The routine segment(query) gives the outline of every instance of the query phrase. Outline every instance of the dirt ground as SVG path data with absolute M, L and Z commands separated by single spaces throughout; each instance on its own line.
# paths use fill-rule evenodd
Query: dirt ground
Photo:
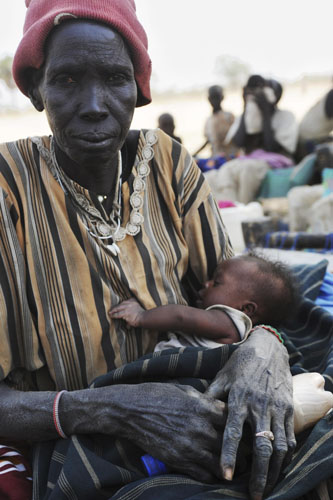
M 210 107 L 207 101 L 206 92 L 190 92 L 181 94 L 154 96 L 152 104 L 137 109 L 133 121 L 132 128 L 156 128 L 157 118 L 162 112 L 169 112 L 174 115 L 176 124 L 176 134 L 182 138 L 185 145 L 192 154 L 204 141 L 202 132 L 206 118 L 210 113 Z M 32 107 L 21 113 L 0 113 L 0 141 L 4 142 L 34 135 L 44 135 L 50 133 L 46 118 L 45 113 L 37 113 Z M 312 83 L 306 80 L 284 86 L 284 93 L 280 102 L 280 109 L 290 109 L 299 120 L 312 105 L 331 88 L 331 80 L 327 78 Z M 236 116 L 242 112 L 242 104 L 241 91 L 225 91 L 224 109 L 233 112 Z M 209 151 L 205 150 L 208 156 Z

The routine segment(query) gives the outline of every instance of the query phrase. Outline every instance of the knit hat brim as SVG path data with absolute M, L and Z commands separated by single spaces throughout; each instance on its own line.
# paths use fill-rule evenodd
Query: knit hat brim
M 13 77 L 18 87 L 24 95 L 28 95 L 29 77 L 29 68 L 40 68 L 44 61 L 44 47 L 47 37 L 55 26 L 66 19 L 88 19 L 102 22 L 111 26 L 123 37 L 129 49 L 134 69 L 138 92 L 137 107 L 142 106 L 151 102 L 150 84 L 151 68 L 151 62 L 148 52 L 148 43 L 146 33 L 137 18 L 134 0 L 26 0 L 27 10 L 22 39 L 15 54 L 13 64 Z

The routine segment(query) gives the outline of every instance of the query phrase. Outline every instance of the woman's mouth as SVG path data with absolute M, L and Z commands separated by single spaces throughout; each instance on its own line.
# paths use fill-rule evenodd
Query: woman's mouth
M 81 134 L 77 136 L 75 136 L 75 138 L 89 143 L 96 144 L 102 143 L 108 141 L 113 138 L 113 136 L 108 134 L 100 133 L 87 133 L 85 134 Z

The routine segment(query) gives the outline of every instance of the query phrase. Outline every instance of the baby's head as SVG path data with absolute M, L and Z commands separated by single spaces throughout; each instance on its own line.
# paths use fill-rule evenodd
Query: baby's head
M 211 305 L 222 304 L 241 310 L 251 318 L 253 324 L 265 323 L 277 327 L 291 315 L 297 305 L 299 295 L 292 272 L 289 267 L 279 262 L 272 261 L 258 254 L 251 253 L 237 257 L 224 261 L 216 268 L 213 279 L 206 283 L 205 288 L 200 291 L 200 300 L 198 305 L 204 309 Z

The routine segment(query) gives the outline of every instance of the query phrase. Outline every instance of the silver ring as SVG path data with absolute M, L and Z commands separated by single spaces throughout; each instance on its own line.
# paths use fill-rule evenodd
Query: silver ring
M 274 436 L 273 432 L 269 431 L 262 431 L 255 434 L 256 437 L 263 437 L 268 439 L 272 441 L 274 441 Z

